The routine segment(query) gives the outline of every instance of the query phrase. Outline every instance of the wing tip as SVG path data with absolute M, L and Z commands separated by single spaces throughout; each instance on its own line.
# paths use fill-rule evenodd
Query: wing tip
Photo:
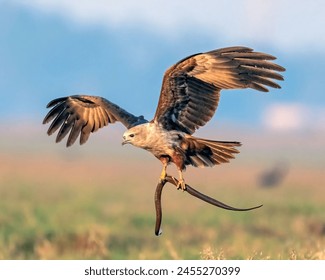
M 47 117 L 47 116 L 43 119 L 42 124 L 44 125 L 48 123 L 49 121 Z
M 67 141 L 66 146 L 68 148 L 72 146 L 74 144 L 69 142 L 71 141 Z
M 50 108 L 59 103 L 64 101 L 70 97 L 59 97 L 61 98 L 57 98 L 50 101 L 46 106 L 46 108 Z

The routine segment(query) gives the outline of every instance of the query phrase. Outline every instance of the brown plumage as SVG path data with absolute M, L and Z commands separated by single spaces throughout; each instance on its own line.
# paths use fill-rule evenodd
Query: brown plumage
M 135 116 L 109 101 L 100 97 L 81 95 L 77 95 L 56 99 L 50 102 L 47 107 L 53 107 L 44 119 L 43 123 L 53 121 L 48 130 L 48 135 L 52 134 L 60 127 L 56 140 L 58 143 L 70 132 L 66 146 L 72 145 L 80 134 L 80 144 L 85 143 L 91 133 L 109 124 L 119 121 L 128 129 L 123 136 L 123 144 L 129 143 L 149 151 L 153 154 L 162 162 L 164 167 L 160 179 L 165 179 L 167 166 L 171 161 L 178 167 L 180 179 L 180 187 L 185 188 L 185 183 L 181 173 L 188 164 L 197 167 L 211 166 L 229 161 L 239 151 L 235 148 L 240 146 L 240 142 L 215 141 L 197 138 L 192 135 L 198 128 L 206 124 L 213 116 L 217 108 L 221 89 L 231 89 L 250 88 L 264 92 L 268 91 L 268 87 L 281 88 L 274 80 L 284 80 L 278 72 L 285 71 L 283 67 L 271 62 L 275 57 L 267 54 L 256 52 L 249 48 L 243 47 L 230 47 L 192 55 L 178 62 L 166 71 L 163 79 L 160 97 L 154 118 L 149 122 L 142 116 Z

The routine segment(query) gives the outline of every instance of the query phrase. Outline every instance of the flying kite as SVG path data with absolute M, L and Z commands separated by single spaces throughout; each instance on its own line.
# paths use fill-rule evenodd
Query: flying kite
M 104 98 L 95 96 L 81 95 L 76 95 L 54 99 L 46 106 L 51 109 L 45 117 L 43 123 L 52 122 L 47 132 L 49 136 L 59 129 L 55 142 L 60 142 L 68 133 L 67 146 L 72 146 L 80 134 L 80 144 L 84 144 L 88 139 L 91 132 L 95 132 L 100 128 L 116 122 L 121 122 L 127 129 L 123 136 L 123 144 L 130 144 L 148 151 L 161 161 L 163 167 L 160 177 L 160 181 L 164 181 L 167 175 L 166 171 L 168 164 L 172 163 L 176 165 L 179 175 L 177 187 L 185 190 L 186 186 L 182 172 L 189 165 L 196 167 L 206 167 L 228 162 L 239 152 L 237 148 L 242 143 L 231 141 L 218 141 L 199 138 L 192 135 L 198 128 L 205 125 L 213 116 L 217 108 L 221 89 L 237 89 L 250 88 L 264 92 L 269 92 L 267 87 L 276 88 L 281 88 L 274 80 L 283 80 L 283 76 L 279 73 L 286 69 L 270 61 L 277 59 L 274 56 L 259 52 L 255 52 L 250 48 L 238 46 L 219 49 L 192 55 L 181 60 L 167 70 L 164 75 L 158 105 L 153 119 L 149 121 L 142 116 L 136 116 Z

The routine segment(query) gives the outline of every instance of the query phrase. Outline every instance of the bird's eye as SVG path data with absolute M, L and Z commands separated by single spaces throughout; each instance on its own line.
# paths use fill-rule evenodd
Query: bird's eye
M 135 135 L 134 134 L 130 134 L 129 137 L 133 138 Z

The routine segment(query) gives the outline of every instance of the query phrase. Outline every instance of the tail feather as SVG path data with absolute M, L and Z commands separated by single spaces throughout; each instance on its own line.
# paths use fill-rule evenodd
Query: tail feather
M 236 147 L 242 146 L 240 142 L 217 141 L 198 138 L 191 136 L 190 137 L 186 137 L 185 141 L 181 146 L 186 157 L 185 165 L 192 165 L 196 167 L 214 166 L 215 165 L 229 162 L 229 160 L 235 158 L 234 154 L 240 153 Z

